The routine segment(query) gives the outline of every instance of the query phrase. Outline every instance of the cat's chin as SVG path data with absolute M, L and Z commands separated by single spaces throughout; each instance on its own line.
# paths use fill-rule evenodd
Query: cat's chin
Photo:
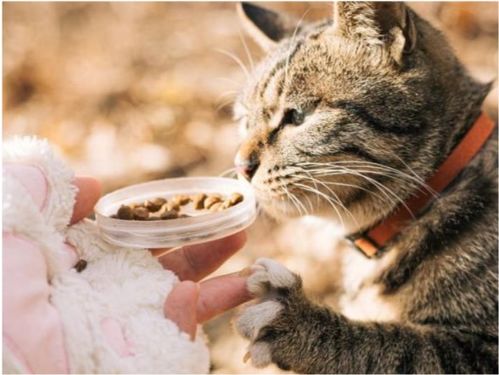
M 258 199 L 259 205 L 267 215 L 279 221 L 289 220 L 290 219 L 305 216 L 305 212 L 302 208 L 301 211 L 294 206 L 289 200 L 281 200 L 276 198 L 274 199 Z
M 312 216 L 329 221 L 338 225 L 346 233 L 354 233 L 360 229 L 359 222 L 352 217 L 345 214 L 340 218 L 336 213 L 331 211 L 330 207 L 311 211 L 311 207 L 307 206 L 307 212 L 305 212 L 303 208 L 299 209 L 288 199 L 281 199 L 275 198 L 273 199 L 259 199 L 259 206 L 267 215 L 280 222 L 301 217 Z

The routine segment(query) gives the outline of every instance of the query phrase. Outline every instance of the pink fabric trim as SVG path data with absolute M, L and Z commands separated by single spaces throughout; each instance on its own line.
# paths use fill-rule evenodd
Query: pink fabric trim
M 4 166 L 4 170 L 15 177 L 28 191 L 37 207 L 42 211 L 44 208 L 47 200 L 48 192 L 48 183 L 42 170 L 38 166 L 12 163 L 6 163 Z
M 35 243 L 7 232 L 3 232 L 3 332 L 10 338 L 11 344 L 18 348 L 19 354 L 33 371 L 37 373 L 68 373 L 68 362 L 65 350 L 63 331 L 59 313 L 49 302 L 50 292 L 50 287 L 47 281 L 47 265 L 39 247 Z
M 110 317 L 105 317 L 107 318 L 102 319 L 100 323 L 102 331 L 108 343 L 113 349 L 120 357 L 126 357 L 134 355 L 133 346 L 126 338 L 122 327 L 118 320 Z

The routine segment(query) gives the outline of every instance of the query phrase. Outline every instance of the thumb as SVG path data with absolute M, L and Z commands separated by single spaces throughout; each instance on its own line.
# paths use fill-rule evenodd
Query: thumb
M 165 317 L 176 323 L 180 330 L 187 333 L 190 337 L 194 341 L 197 325 L 197 318 L 196 313 L 197 307 L 197 303 L 199 296 L 199 287 L 197 283 L 190 281 L 184 281 L 177 284 L 172 290 L 166 299 L 163 309 L 164 311 Z

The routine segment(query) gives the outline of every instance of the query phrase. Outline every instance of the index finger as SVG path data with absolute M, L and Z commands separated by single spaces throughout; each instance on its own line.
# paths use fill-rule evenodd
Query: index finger
M 198 281 L 217 269 L 230 257 L 236 252 L 243 247 L 246 241 L 246 233 L 243 231 L 224 238 L 204 243 L 195 245 L 186 246 L 166 254 L 158 258 L 163 267 L 172 271 L 178 276 L 180 280 L 187 280 Z
M 247 289 L 246 284 L 248 277 L 237 273 L 217 277 L 204 281 L 200 285 L 199 299 L 197 305 L 197 319 L 198 323 L 202 323 L 224 312 L 252 299 L 253 297 Z

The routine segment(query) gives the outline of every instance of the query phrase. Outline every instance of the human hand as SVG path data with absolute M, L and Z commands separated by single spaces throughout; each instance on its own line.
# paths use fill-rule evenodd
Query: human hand
M 186 246 L 165 255 L 159 257 L 160 263 L 167 269 L 171 270 L 177 274 L 181 282 L 174 287 L 167 298 L 164 305 L 165 316 L 176 323 L 181 330 L 187 333 L 194 339 L 197 325 L 206 321 L 252 298 L 246 288 L 246 271 L 216 277 L 197 283 L 200 280 L 217 269 L 231 256 L 243 246 L 246 241 L 246 232 L 240 232 L 231 236 L 221 239 L 197 245 Z
M 157 249 L 151 250 L 163 267 L 175 273 L 180 278 L 181 282 L 175 286 L 166 299 L 164 306 L 165 316 L 176 323 L 179 328 L 194 339 L 197 325 L 246 301 L 251 298 L 246 288 L 246 276 L 244 272 L 225 275 L 209 279 L 198 283 L 202 279 L 216 270 L 229 258 L 245 244 L 246 238 L 245 232 L 240 232 L 225 238 L 201 244 L 183 247 L 165 254 L 166 249 Z M 89 215 L 100 195 L 100 187 L 96 179 L 85 177 L 76 178 L 75 184 L 79 189 L 71 222 L 74 223 Z

